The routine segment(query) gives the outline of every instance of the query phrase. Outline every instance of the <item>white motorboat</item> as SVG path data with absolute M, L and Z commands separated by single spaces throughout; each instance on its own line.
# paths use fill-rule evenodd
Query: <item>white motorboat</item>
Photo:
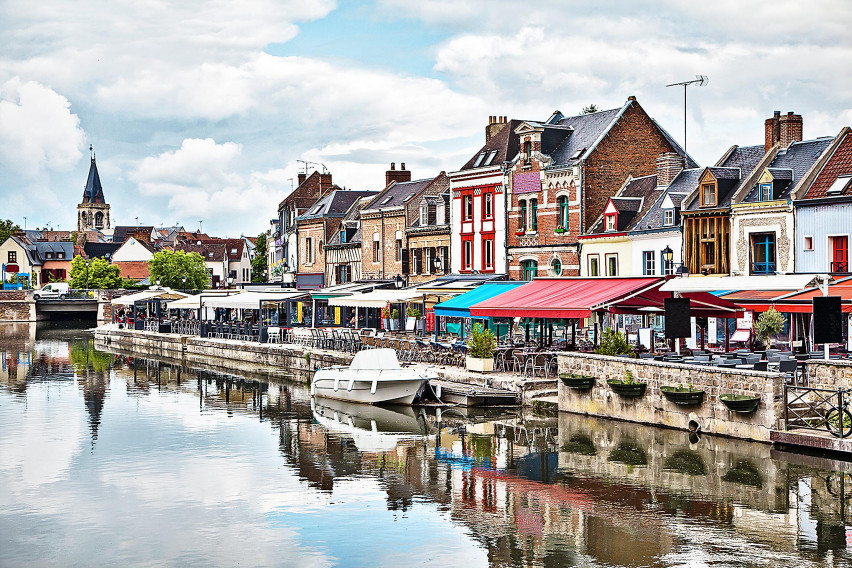
M 311 395 L 353 402 L 372 404 L 382 403 L 410 405 L 429 379 L 438 376 L 433 372 L 400 365 L 393 349 L 372 349 L 358 352 L 349 366 L 334 366 L 317 370 L 311 384 Z

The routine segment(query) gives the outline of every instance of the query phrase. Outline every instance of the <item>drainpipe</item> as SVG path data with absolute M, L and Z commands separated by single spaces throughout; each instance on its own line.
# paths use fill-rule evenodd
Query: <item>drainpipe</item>
M 509 259 L 508 226 L 509 212 L 509 208 L 511 200 L 508 193 L 508 185 L 506 182 L 506 163 L 501 164 L 501 172 L 503 176 L 503 180 L 501 182 L 503 186 L 504 204 L 504 244 L 506 264 L 506 278 L 510 280 L 510 266 L 511 262 Z
M 819 286 L 821 292 L 824 297 L 828 296 L 828 275 L 820 275 Z M 825 342 L 824 347 L 824 358 L 827 362 L 830 358 L 829 349 L 829 344 Z
M 384 279 L 385 277 L 384 267 L 385 265 L 385 243 L 384 236 L 385 238 L 384 225 L 384 211 L 380 209 L 381 229 L 381 239 L 380 243 L 381 261 L 381 278 Z

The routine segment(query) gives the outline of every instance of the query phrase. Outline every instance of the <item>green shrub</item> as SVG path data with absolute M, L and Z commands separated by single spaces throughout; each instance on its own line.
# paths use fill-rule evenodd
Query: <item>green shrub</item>
M 468 355 L 473 358 L 488 359 L 493 357 L 497 342 L 496 336 L 491 330 L 487 329 L 480 323 L 475 323 L 467 343 L 468 351 Z
M 417 308 L 409 307 L 406 310 L 406 316 L 409 318 L 413 318 L 416 320 L 420 319 L 421 315 L 419 310 Z
M 754 333 L 761 343 L 768 347 L 768 342 L 770 338 L 775 336 L 783 330 L 785 320 L 784 315 L 771 306 L 768 310 L 760 315 L 755 322 L 754 327 Z
M 627 354 L 632 355 L 633 349 L 631 345 L 627 342 L 626 337 L 614 329 L 610 328 L 605 330 L 603 333 L 600 344 L 595 350 L 596 354 L 616 356 Z

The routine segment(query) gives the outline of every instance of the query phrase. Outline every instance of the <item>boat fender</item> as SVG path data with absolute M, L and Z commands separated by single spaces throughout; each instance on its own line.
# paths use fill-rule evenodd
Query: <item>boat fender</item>
M 440 400 L 442 388 L 440 384 L 436 385 L 435 386 L 435 393 L 436 395 Z
M 371 390 L 371 394 L 375 394 L 377 389 L 377 382 L 375 379 L 372 383 Z

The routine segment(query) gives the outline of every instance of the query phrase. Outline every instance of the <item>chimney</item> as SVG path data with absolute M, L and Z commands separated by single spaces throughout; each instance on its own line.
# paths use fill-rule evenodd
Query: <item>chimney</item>
M 765 120 L 765 154 L 776 144 L 780 141 L 780 111 L 774 111 L 774 116 Z
M 332 173 L 323 173 L 319 175 L 320 195 L 324 195 L 327 190 L 332 186 Z
M 676 153 L 672 152 L 660 154 L 656 160 L 657 182 L 657 187 L 665 187 L 669 185 L 683 168 L 684 164 L 684 159 Z
M 779 121 L 780 141 L 782 147 L 787 147 L 793 142 L 800 142 L 803 138 L 803 120 L 801 115 L 794 114 L 793 112 L 788 112 L 785 116 L 781 116 Z
M 298 181 L 297 187 L 303 183 L 304 183 L 305 179 L 306 179 L 307 175 L 306 173 L 299 173 L 297 177 L 297 181 Z
M 485 130 L 485 139 L 486 143 L 491 139 L 505 127 L 507 123 L 507 116 L 489 116 L 489 122 Z
M 401 183 L 411 181 L 411 172 L 405 169 L 405 164 L 402 162 L 400 170 L 396 170 L 395 163 L 391 163 L 390 169 L 386 171 L 386 187 L 390 185 L 393 182 Z

